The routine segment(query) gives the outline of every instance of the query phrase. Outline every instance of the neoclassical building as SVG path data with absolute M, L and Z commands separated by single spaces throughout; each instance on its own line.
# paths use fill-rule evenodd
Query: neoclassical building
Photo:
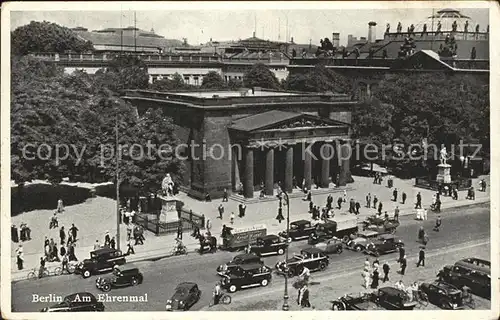
M 349 151 L 347 147 L 350 143 L 352 107 L 358 102 L 351 100 L 351 96 L 335 94 L 311 94 L 269 91 L 255 88 L 254 92 L 223 91 L 199 92 L 160 92 L 141 90 L 129 90 L 124 98 L 133 104 L 140 114 L 151 108 L 159 108 L 174 121 L 176 134 L 181 142 L 180 155 L 185 158 L 187 171 L 183 179 L 184 187 L 192 197 L 203 198 L 207 192 L 213 197 L 220 197 L 226 188 L 229 192 L 241 190 L 246 198 L 256 197 L 256 192 L 262 188 L 267 195 L 271 195 L 275 186 L 279 183 L 286 191 L 291 192 L 295 183 L 299 184 L 304 183 L 308 189 L 313 183 L 326 188 L 332 182 L 341 186 L 351 182 Z

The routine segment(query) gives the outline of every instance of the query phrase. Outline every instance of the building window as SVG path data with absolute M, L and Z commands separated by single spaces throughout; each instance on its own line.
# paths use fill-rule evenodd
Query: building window
M 193 77 L 194 83 L 196 86 L 200 85 L 199 82 L 199 78 L 200 77 L 197 76 Z
M 184 80 L 185 84 L 189 84 L 190 82 L 190 77 L 186 76 L 185 75 Z

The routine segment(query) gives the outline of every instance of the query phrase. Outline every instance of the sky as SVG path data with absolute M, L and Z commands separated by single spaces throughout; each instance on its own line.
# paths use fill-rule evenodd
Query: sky
M 416 25 L 422 22 L 434 12 L 432 8 L 410 8 L 401 5 L 395 9 L 386 9 L 320 8 L 316 6 L 284 7 L 280 5 L 265 9 L 256 8 L 255 4 L 244 10 L 237 6 L 223 6 L 216 9 L 210 6 L 192 10 L 189 6 L 171 8 L 168 4 L 163 3 L 152 10 L 144 10 L 145 6 L 125 7 L 123 2 L 118 6 L 108 8 L 104 11 L 76 11 L 72 6 L 63 11 L 11 11 L 11 26 L 12 30 L 33 20 L 38 21 L 46 20 L 68 27 L 80 26 L 93 30 L 111 27 L 134 26 L 134 9 L 135 9 L 137 27 L 148 31 L 153 27 L 156 33 L 170 39 L 178 39 L 187 38 L 189 44 L 194 45 L 208 42 L 211 38 L 215 41 L 222 41 L 244 39 L 252 36 L 254 29 L 258 38 L 285 41 L 288 20 L 288 38 L 293 37 L 295 43 L 309 43 L 311 38 L 313 44 L 319 43 L 319 39 L 326 37 L 331 38 L 332 32 L 340 32 L 340 45 L 346 45 L 348 33 L 357 37 L 368 36 L 368 22 L 375 21 L 377 38 L 382 38 L 387 23 L 391 24 L 391 30 L 395 30 L 397 23 L 401 20 L 404 30 L 412 23 Z M 469 16 L 484 29 L 488 24 L 489 14 L 487 9 L 465 8 L 462 2 L 460 12 Z

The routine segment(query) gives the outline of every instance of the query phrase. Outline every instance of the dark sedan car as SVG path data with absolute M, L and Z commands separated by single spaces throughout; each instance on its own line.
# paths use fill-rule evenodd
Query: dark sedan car
M 105 292 L 109 291 L 113 288 L 140 285 L 143 281 L 143 275 L 135 265 L 131 264 L 127 264 L 122 266 L 115 266 L 112 276 L 108 277 L 98 277 L 96 280 L 96 287 L 101 290 Z
M 172 311 L 179 310 L 186 311 L 190 309 L 195 303 L 199 301 L 201 294 L 201 292 L 196 283 L 188 282 L 183 282 L 176 287 L 175 292 L 171 298 L 166 302 L 166 311 Z
M 218 266 L 216 272 L 217 270 L 218 275 L 223 276 L 229 273 L 236 268 L 241 265 L 247 264 L 251 264 L 256 263 L 263 264 L 263 261 L 262 261 L 260 256 L 259 256 L 254 253 L 244 253 L 242 254 L 236 255 L 232 260 L 225 264 Z
M 440 281 L 436 281 L 432 283 L 425 283 L 421 284 L 420 289 L 427 295 L 429 302 L 442 308 L 443 309 L 450 309 L 454 310 L 463 308 L 462 291 L 456 287 L 450 284 Z
M 257 239 L 255 243 L 250 246 L 250 251 L 260 256 L 277 254 L 281 255 L 285 253 L 285 249 L 288 247 L 288 243 L 280 237 L 276 235 L 267 235 Z
M 57 304 L 50 307 L 43 308 L 40 312 L 77 312 L 100 311 L 104 311 L 105 308 L 102 302 L 97 301 L 96 297 L 92 294 L 87 292 L 81 292 L 66 296 L 63 301 Z
M 368 255 L 369 254 L 376 256 L 393 252 L 396 252 L 400 247 L 404 247 L 404 244 L 401 239 L 398 238 L 393 235 L 387 234 L 383 234 L 385 235 L 381 235 L 376 239 L 367 244 L 365 251 Z
M 343 252 L 343 244 L 341 240 L 336 238 L 333 238 L 333 239 L 322 242 L 319 243 L 315 245 L 315 247 L 323 251 L 323 253 L 328 255 L 333 254 L 339 254 Z
M 286 231 L 280 232 L 279 235 L 280 236 L 288 240 L 289 242 L 292 241 L 307 239 L 316 228 L 315 226 L 312 226 L 311 222 L 307 220 L 298 220 L 290 223 L 290 227 L 289 234 L 288 236 Z

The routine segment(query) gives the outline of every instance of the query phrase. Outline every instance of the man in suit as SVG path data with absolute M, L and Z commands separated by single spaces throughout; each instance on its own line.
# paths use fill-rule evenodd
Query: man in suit
M 425 267 L 425 254 L 424 247 L 421 247 L 421 248 L 419 252 L 419 259 L 417 263 L 417 267 L 419 267 L 421 263 L 423 267 L 424 265 Z
M 383 282 L 389 281 L 389 277 L 388 276 L 390 269 L 390 267 L 387 262 L 384 262 L 382 269 L 383 269 L 384 275 Z

